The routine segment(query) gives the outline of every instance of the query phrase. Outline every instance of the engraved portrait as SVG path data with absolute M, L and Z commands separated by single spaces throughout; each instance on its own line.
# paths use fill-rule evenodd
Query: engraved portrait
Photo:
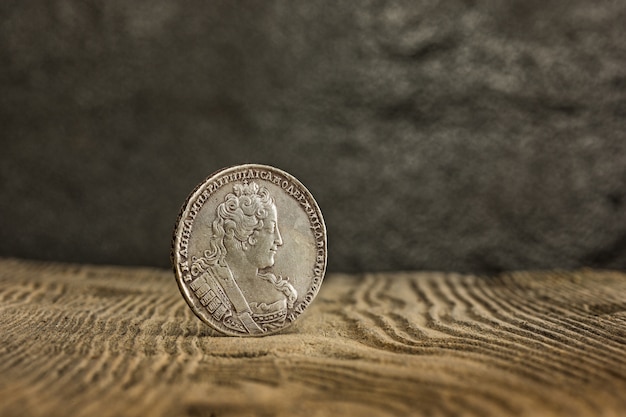
M 287 279 L 271 272 L 278 252 L 283 243 L 276 204 L 266 187 L 260 186 L 255 182 L 244 181 L 234 185 L 222 202 L 217 205 L 214 219 L 211 225 L 211 235 L 201 256 L 192 258 L 191 273 L 193 279 L 190 286 L 200 301 L 214 318 L 230 329 L 243 334 L 261 334 L 283 326 L 289 309 L 292 308 L 297 298 L 297 291 Z

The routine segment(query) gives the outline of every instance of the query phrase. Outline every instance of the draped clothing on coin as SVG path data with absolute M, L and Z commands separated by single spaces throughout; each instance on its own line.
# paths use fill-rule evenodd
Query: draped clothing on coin
M 210 265 L 192 282 L 190 286 L 202 304 L 216 321 L 220 322 L 230 329 L 242 333 L 259 334 L 282 327 L 286 320 L 288 308 L 288 299 L 276 285 L 284 285 L 282 280 L 269 273 L 258 274 L 255 278 L 259 280 L 259 285 L 273 285 L 273 290 L 276 294 L 276 301 L 267 303 L 248 300 L 237 283 L 231 270 L 228 266 Z

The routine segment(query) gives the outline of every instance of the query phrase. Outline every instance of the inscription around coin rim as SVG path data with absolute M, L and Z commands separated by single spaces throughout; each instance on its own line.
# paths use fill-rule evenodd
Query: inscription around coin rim
M 245 164 L 222 169 L 215 172 L 208 177 L 193 190 L 180 211 L 174 231 L 171 258 L 178 286 L 192 311 L 203 321 L 219 332 L 235 336 L 262 336 L 278 332 L 288 327 L 302 314 L 318 293 L 326 271 L 327 255 L 327 244 L 326 229 L 320 209 L 310 192 L 293 176 L 279 169 L 270 166 L 255 164 Z M 205 306 L 200 303 L 200 297 L 189 287 L 194 279 L 191 272 L 192 260 L 189 251 L 189 243 L 194 222 L 199 212 L 210 197 L 224 186 L 257 180 L 266 181 L 276 185 L 297 202 L 299 207 L 306 215 L 314 240 L 315 260 L 310 270 L 311 274 L 307 292 L 288 310 L 284 325 L 277 329 L 255 334 L 239 333 L 224 326 L 204 311 Z

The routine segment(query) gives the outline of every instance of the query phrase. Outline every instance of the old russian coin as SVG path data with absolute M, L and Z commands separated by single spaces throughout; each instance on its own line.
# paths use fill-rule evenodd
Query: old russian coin
M 248 164 L 228 168 L 215 172 L 193 191 L 182 208 L 174 231 L 172 257 L 177 282 L 183 296 L 194 313 L 207 324 L 223 334 L 237 336 L 262 336 L 277 332 L 292 324 L 314 299 L 322 283 L 326 268 L 327 250 L 326 230 L 320 209 L 311 194 L 296 178 L 285 172 L 269 166 Z

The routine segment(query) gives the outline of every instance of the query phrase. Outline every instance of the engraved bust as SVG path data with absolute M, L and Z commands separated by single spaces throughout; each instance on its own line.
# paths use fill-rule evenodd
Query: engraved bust
M 254 182 L 245 181 L 240 184 L 234 184 L 232 192 L 226 195 L 224 201 L 217 206 L 215 219 L 212 224 L 212 235 L 208 243 L 209 247 L 201 257 L 193 257 L 191 271 L 194 280 L 191 284 L 191 288 L 216 321 L 220 322 L 230 329 L 243 333 L 258 334 L 283 326 L 287 315 L 287 309 L 292 308 L 297 298 L 297 291 L 287 280 L 273 274 L 269 269 L 274 265 L 276 253 L 283 242 L 278 223 L 278 215 L 275 203 L 268 190 Z

